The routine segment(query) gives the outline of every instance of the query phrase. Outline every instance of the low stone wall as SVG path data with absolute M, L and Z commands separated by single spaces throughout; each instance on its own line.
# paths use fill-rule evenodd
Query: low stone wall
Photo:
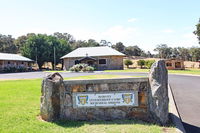
M 62 77 L 59 73 L 55 73 L 44 78 L 42 85 L 41 108 L 41 118 L 47 121 L 62 120 L 103 120 L 126 119 L 139 119 L 156 123 L 163 125 L 167 123 L 168 119 L 168 80 L 167 71 L 164 61 L 158 61 L 152 65 L 150 73 L 149 78 L 134 78 L 112 79 L 85 80 L 69 80 L 63 81 Z M 116 92 L 116 95 L 120 94 L 120 101 L 124 100 L 124 104 L 113 103 L 111 106 L 97 106 L 96 102 L 94 106 L 80 106 L 82 103 L 85 105 L 88 97 L 84 97 L 83 94 L 96 96 L 96 95 L 100 96 L 100 94 L 111 94 L 114 98 Z M 78 106 L 77 102 L 77 95 L 81 94 L 83 96 L 78 98 L 85 98 L 83 99 L 78 99 L 80 105 Z M 129 97 L 124 99 L 127 93 Z M 135 102 L 131 104 L 131 98 Z M 117 100 L 116 98 L 111 100 Z
M 61 119 L 76 120 L 103 120 L 124 119 L 133 119 L 138 118 L 146 120 L 148 119 L 147 105 L 148 103 L 147 95 L 149 87 L 148 78 L 127 78 L 125 79 L 110 79 L 88 80 L 78 80 L 64 81 L 64 86 L 65 86 L 60 92 L 60 100 L 61 98 L 60 105 L 60 117 Z M 79 108 L 74 108 L 73 105 L 73 96 L 72 98 L 73 93 L 81 92 L 85 92 L 92 93 L 90 92 L 103 93 L 101 92 L 112 93 L 119 92 L 121 91 L 126 92 L 133 91 L 137 92 L 138 98 L 138 106 L 134 107 L 130 106 L 124 107 L 107 107 Z

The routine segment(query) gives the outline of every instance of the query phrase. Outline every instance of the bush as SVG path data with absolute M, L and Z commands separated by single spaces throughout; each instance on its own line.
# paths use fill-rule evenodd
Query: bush
M 89 66 L 86 64 L 77 64 L 73 66 L 69 69 L 69 71 L 76 72 L 82 71 L 85 72 L 89 72 L 94 71 L 94 67 Z
M 137 64 L 142 68 L 145 64 L 145 60 L 140 60 L 136 62 L 138 63 Z
M 2 72 L 7 73 L 21 72 L 26 72 L 26 67 L 22 66 L 18 66 L 12 65 L 14 66 L 7 66 L 2 69 Z
M 156 60 L 149 60 L 145 61 L 145 66 L 149 69 L 150 69 L 152 65 L 155 61 Z
M 128 66 L 133 64 L 134 63 L 130 60 L 128 59 L 124 61 L 124 63 L 127 67 L 128 68 L 130 67 Z

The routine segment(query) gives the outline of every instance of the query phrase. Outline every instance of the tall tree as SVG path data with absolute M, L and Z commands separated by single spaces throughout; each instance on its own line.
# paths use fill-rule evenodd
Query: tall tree
M 189 48 L 179 47 L 177 48 L 179 53 L 179 58 L 183 60 L 187 61 L 191 59 L 191 57 L 190 53 Z
M 11 37 L 13 36 L 9 35 L 4 35 L 0 34 L 0 52 L 7 53 L 17 53 L 17 47 L 14 43 L 14 41 L 15 39 Z
M 24 45 L 23 43 L 21 50 L 20 48 L 20 50 L 22 55 L 26 57 L 31 58 L 33 60 L 37 61 L 37 63 L 39 67 L 39 69 L 41 69 L 43 64 L 44 64 L 44 62 L 48 61 L 49 51 L 49 46 L 47 40 L 47 35 L 41 34 L 37 34 L 39 35 L 29 36 L 27 40 Z
M 192 57 L 192 61 L 199 61 L 200 59 L 200 48 L 198 47 L 192 47 L 191 49 L 190 47 L 190 52 Z
M 112 45 L 112 49 L 113 48 L 118 51 L 122 53 L 126 52 L 125 51 L 125 47 L 122 42 L 118 42 L 114 45 Z
M 60 39 L 64 40 L 70 44 L 73 44 L 75 41 L 74 37 L 70 34 L 68 33 L 64 33 L 56 32 L 52 35 L 54 36 L 60 40 L 62 40 Z
M 199 21 L 197 25 L 196 26 L 196 31 L 195 29 L 194 33 L 197 37 L 199 41 L 199 45 L 200 43 L 200 18 Z
M 134 46 L 129 46 L 125 48 L 125 54 L 128 56 L 141 56 L 141 55 L 143 51 L 136 45 Z
M 167 46 L 166 44 L 159 44 L 161 45 L 157 45 L 157 47 L 153 50 L 155 51 L 159 52 L 158 53 L 159 58 L 162 58 L 167 59 L 165 58 L 170 58 L 172 54 L 172 48 Z
M 53 36 L 47 36 L 48 48 L 48 59 L 47 61 L 52 63 L 53 69 L 55 69 L 54 64 L 54 62 L 56 66 L 57 64 L 61 63 L 61 59 L 60 58 L 70 52 L 71 52 L 71 49 L 69 44 L 66 40 L 62 39 L 60 39 L 60 40 Z

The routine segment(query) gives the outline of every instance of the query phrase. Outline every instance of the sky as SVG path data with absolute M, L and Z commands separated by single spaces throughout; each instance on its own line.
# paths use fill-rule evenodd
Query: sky
M 0 34 L 11 35 L 16 38 L 16 37 L 30 33 L 39 33 L 52 34 L 56 32 L 68 33 L 74 36 L 76 40 L 83 40 L 94 39 L 99 42 L 103 39 L 109 41 L 113 44 L 120 41 L 126 46 L 130 46 L 137 45 L 146 51 L 152 51 L 159 44 L 166 44 L 171 47 L 175 47 L 179 46 L 184 47 L 199 46 L 197 38 L 193 33 L 196 27 L 194 26 L 198 23 L 200 16 L 200 0 L 0 0 Z

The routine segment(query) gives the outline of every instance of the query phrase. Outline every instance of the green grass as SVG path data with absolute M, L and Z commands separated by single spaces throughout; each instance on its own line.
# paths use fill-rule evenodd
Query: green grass
M 200 75 L 200 69 L 187 69 L 183 70 L 168 70 L 169 73 L 174 74 L 189 74 L 196 75 Z M 149 72 L 149 69 L 126 69 L 124 70 L 105 70 L 105 72 Z
M 174 130 L 174 128 L 168 128 L 150 124 L 140 121 L 131 120 L 115 121 L 100 121 L 86 122 L 82 121 L 78 122 L 70 121 L 60 121 L 52 123 L 39 120 L 38 116 L 40 112 L 40 107 L 41 85 L 41 79 L 36 79 L 32 80 L 16 80 L 0 81 L 0 132 L 2 133 L 6 132 L 13 133 L 20 132 L 47 133 L 45 132 L 52 133 L 89 133 L 87 132 L 94 133 L 151 133 L 158 133 L 163 132 L 164 129 Z
M 123 70 L 105 70 L 105 72 L 149 72 L 149 69 L 125 69 Z

